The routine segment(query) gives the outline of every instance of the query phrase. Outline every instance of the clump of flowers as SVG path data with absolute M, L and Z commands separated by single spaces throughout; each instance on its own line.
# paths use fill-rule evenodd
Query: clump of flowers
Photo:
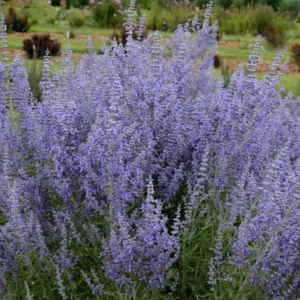
M 179 241 L 176 236 L 169 234 L 166 226 L 167 218 L 162 213 L 162 206 L 159 200 L 153 198 L 154 190 L 152 181 L 150 178 L 147 188 L 147 196 L 141 208 L 141 217 L 137 218 L 138 212 L 133 213 L 133 218 L 129 218 L 119 212 L 115 212 L 115 218 L 114 225 L 109 239 L 104 246 L 104 252 L 100 255 L 104 257 L 104 263 L 107 277 L 115 280 L 118 284 L 130 286 L 134 283 L 129 277 L 136 277 L 148 283 L 154 290 L 163 287 L 166 270 L 177 260 L 179 252 Z
M 191 25 L 179 25 L 169 45 L 170 56 L 165 51 L 158 31 L 145 38 L 144 19 L 137 26 L 134 0 L 131 0 L 125 19 L 126 44 L 115 42 L 103 48 L 103 55 L 96 55 L 90 38 L 87 43 L 87 54 L 75 65 L 70 47 L 63 50 L 59 68 L 50 76 L 52 62 L 47 50 L 44 57 L 42 77 L 40 82 L 41 102 L 36 100 L 30 88 L 26 68 L 20 53 L 10 65 L 7 53 L 6 28 L 1 16 L 2 59 L 0 66 L 0 292 L 4 298 L 41 299 L 46 295 L 50 299 L 85 299 L 99 297 L 110 299 L 164 299 L 184 299 L 200 297 L 226 299 L 295 299 L 300 297 L 299 208 L 300 148 L 299 141 L 299 100 L 295 101 L 291 93 L 284 97 L 277 87 L 285 67 L 280 65 L 284 51 L 278 51 L 268 72 L 262 80 L 257 80 L 256 71 L 260 57 L 261 37 L 257 38 L 252 48 L 247 71 L 241 64 L 232 75 L 228 87 L 224 89 L 224 80 L 214 75 L 214 58 L 217 52 L 217 24 L 210 24 L 213 3 L 208 4 L 202 25 L 195 17 Z M 138 38 L 134 39 L 136 27 Z

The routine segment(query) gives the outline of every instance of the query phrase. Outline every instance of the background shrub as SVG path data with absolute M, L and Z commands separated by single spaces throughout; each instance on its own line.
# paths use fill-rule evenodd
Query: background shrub
M 61 44 L 55 40 L 50 39 L 50 34 L 45 34 L 37 35 L 39 34 L 36 34 L 32 35 L 31 39 L 27 39 L 23 40 L 23 49 L 26 53 L 29 59 L 42 57 L 45 55 L 47 48 L 50 52 L 51 57 L 52 56 L 56 56 L 60 54 L 60 50 Z
M 74 39 L 75 38 L 75 34 L 73 30 L 71 30 L 70 33 L 70 39 Z
M 225 9 L 231 8 L 229 7 L 233 4 L 233 0 L 217 0 L 217 1 L 216 3 L 221 6 Z
M 260 34 L 268 38 L 270 42 L 274 47 L 284 43 L 285 39 L 286 39 L 288 30 L 293 27 L 292 18 L 287 14 L 279 12 L 275 12 L 271 6 L 261 5 L 238 8 L 233 7 L 229 10 L 225 10 L 221 7 L 217 7 L 214 12 L 219 25 L 220 31 L 222 33 L 235 35 L 248 33 L 254 35 Z
M 68 18 L 69 25 L 72 27 L 80 27 L 84 25 L 85 21 L 84 15 L 81 13 L 77 11 L 72 11 L 74 12 L 71 12 Z
M 151 10 L 147 16 L 147 27 L 151 30 L 171 31 L 175 31 L 178 25 L 179 24 L 183 24 L 190 20 L 195 15 L 195 11 L 188 7 L 184 5 L 176 6 L 173 5 L 164 10 L 162 10 L 161 6 L 157 5 L 158 4 L 152 3 Z
M 32 18 L 30 23 L 33 25 L 39 24 L 38 23 L 38 19 L 34 17 L 35 18 Z
M 114 28 L 123 24 L 123 13 L 121 5 L 119 5 L 115 2 L 111 1 L 107 1 L 103 3 L 98 2 L 93 5 L 92 8 L 92 15 L 94 20 L 97 25 L 101 27 Z
M 274 11 L 271 7 L 263 5 L 258 5 L 260 6 L 256 6 L 253 12 L 253 17 L 252 21 L 254 24 L 255 30 L 255 34 L 259 34 L 264 35 L 269 28 L 273 25 L 275 19 L 275 15 Z
M 77 7 L 77 8 L 89 5 L 89 0 L 67 0 L 67 8 L 72 7 Z
M 56 19 L 54 17 L 50 17 L 46 20 L 47 24 L 51 25 L 55 25 L 55 23 Z
M 291 48 L 292 53 L 292 57 L 293 61 L 297 64 L 299 73 L 300 71 L 300 44 L 296 43 L 297 44 L 293 44 Z
M 58 8 L 60 9 L 57 9 L 56 16 L 56 20 L 63 20 L 67 19 L 67 10 L 62 8 Z
M 229 9 L 231 6 L 235 6 L 241 8 L 242 6 L 247 7 L 247 6 L 266 5 L 270 6 L 275 10 L 276 10 L 280 9 L 283 1 L 286 1 L 284 0 L 217 0 L 216 3 L 225 9 Z M 198 2 L 202 3 L 202 0 L 195 1 Z M 298 1 L 296 0 L 290 0 L 293 1 Z
M 280 10 L 282 11 L 286 11 L 295 16 L 299 16 L 298 15 L 300 11 L 300 1 L 296 0 L 282 0 L 280 6 Z
M 218 68 L 222 65 L 222 61 L 220 55 L 216 55 L 218 54 L 214 55 L 213 60 L 214 58 L 214 68 Z
M 288 37 L 288 31 L 292 26 L 292 24 L 287 20 L 280 18 L 279 18 L 275 20 L 274 24 L 270 25 L 268 29 L 266 31 L 264 35 L 267 41 L 271 46 L 276 47 L 283 46 L 286 41 Z
M 89 4 L 89 0 L 68 0 L 66 1 L 67 7 L 67 8 L 74 7 L 80 8 L 79 7 L 90 5 Z M 60 0 L 52 0 L 51 3 L 54 6 L 60 6 L 61 2 Z
M 25 32 L 26 32 L 29 30 L 30 26 L 30 24 L 28 20 L 28 16 L 26 15 L 17 15 L 17 14 L 14 8 L 10 7 L 9 10 L 8 14 L 5 18 L 5 22 L 8 28 L 8 31 Z
M 225 12 L 223 8 L 219 7 L 215 10 L 216 19 L 218 20 L 218 21 L 220 32 L 226 34 L 244 34 L 250 31 L 250 27 L 249 8 L 248 10 L 244 8 L 239 10 L 237 9 L 232 9 L 228 11 Z
M 60 6 L 60 0 L 51 0 L 51 5 L 56 6 Z

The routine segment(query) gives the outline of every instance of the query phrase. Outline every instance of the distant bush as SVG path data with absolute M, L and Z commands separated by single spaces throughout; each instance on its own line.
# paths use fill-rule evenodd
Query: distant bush
M 122 25 L 123 23 L 123 11 L 120 2 L 116 1 L 110 1 L 108 0 L 104 2 L 96 2 L 95 0 L 95 4 L 92 7 L 92 12 L 93 18 L 96 24 L 101 27 L 112 28 L 118 27 Z
M 216 3 L 221 6 L 225 9 L 226 9 L 230 8 L 233 3 L 233 0 L 217 0 Z
M 69 0 L 65 1 L 67 2 L 67 8 L 74 7 L 78 8 L 81 7 L 89 5 L 89 2 L 91 1 L 87 0 Z
M 58 8 L 56 12 L 56 20 L 66 20 L 67 18 L 67 10 L 63 8 Z
M 56 6 L 60 6 L 60 0 L 51 0 L 51 5 Z
M 282 0 L 265 0 L 260 2 L 263 4 L 265 4 L 272 7 L 276 12 L 280 7 Z
M 11 31 L 20 32 L 27 32 L 29 29 L 31 24 L 29 23 L 28 16 L 26 15 L 17 15 L 17 14 L 14 8 L 10 7 L 9 10 L 8 14 L 5 18 L 5 22 L 7 26 L 8 30 L 8 31 L 13 32 Z
M 31 19 L 31 24 L 34 25 L 38 24 L 38 19 L 35 17 Z
M 272 7 L 261 5 L 257 6 L 256 6 L 253 12 L 253 18 L 252 22 L 254 23 L 255 33 L 255 34 L 259 34 L 264 35 L 268 29 L 272 26 L 275 19 L 275 15 L 274 11 Z
M 296 0 L 291 0 L 289 1 L 288 2 L 288 11 L 296 16 L 300 13 L 300 1 Z
M 232 8 L 229 10 L 225 10 L 220 7 L 216 8 L 215 11 L 216 19 L 218 19 L 219 28 L 221 33 L 230 34 L 250 34 L 255 35 L 259 34 L 268 38 L 270 44 L 277 46 L 284 43 L 287 36 L 287 32 L 293 25 L 290 16 L 273 10 L 271 6 L 261 5 L 254 6 L 249 6 L 245 8 Z
M 177 6 L 171 5 L 166 9 L 162 10 L 160 6 L 156 4 L 153 4 L 149 13 L 147 17 L 147 27 L 151 30 L 172 31 L 176 30 L 178 24 L 183 24 L 190 20 L 195 15 L 195 11 L 188 7 L 184 5 Z
M 280 10 L 282 11 L 286 11 L 293 15 L 297 17 L 300 11 L 300 1 L 298 0 L 283 0 L 281 1 Z
M 300 72 L 300 44 L 296 43 L 297 44 L 292 45 L 291 49 L 292 53 L 292 57 L 293 61 L 297 64 L 298 68 L 298 72 Z
M 224 9 L 220 8 L 220 7 L 216 9 L 215 13 L 219 23 L 219 28 L 221 32 L 221 33 L 228 34 L 245 34 L 249 32 L 250 30 L 250 20 L 249 15 L 250 17 L 249 11 L 245 9 L 237 10 L 239 9 L 232 9 L 228 11 L 224 11 Z
M 282 38 L 283 32 L 278 32 L 274 26 L 272 24 L 265 33 L 265 37 L 267 41 L 271 46 L 276 47 L 283 44 L 283 36 Z
M 85 21 L 84 15 L 77 11 L 76 11 L 74 12 L 73 12 L 69 15 L 68 20 L 70 26 L 73 27 L 80 27 L 84 25 Z
M 71 30 L 70 33 L 70 39 L 74 39 L 75 38 L 75 34 L 73 30 Z
M 82 6 L 86 6 L 89 5 L 90 0 L 67 0 L 66 3 L 67 8 L 74 7 L 78 8 Z M 60 6 L 61 2 L 61 0 L 52 0 L 51 3 L 54 6 Z
M 222 61 L 220 55 L 216 55 L 218 54 L 214 55 L 213 60 L 214 58 L 214 62 L 213 65 L 214 63 L 214 68 L 218 68 L 221 67 L 222 63 Z
M 264 35 L 268 43 L 272 46 L 276 48 L 276 47 L 284 45 L 288 37 L 288 30 L 292 27 L 291 23 L 286 20 L 279 18 L 275 20 L 274 24 L 270 25 L 268 29 L 266 31 Z
M 215 3 L 225 9 L 229 9 L 230 7 L 235 6 L 239 8 L 243 7 L 252 6 L 263 5 L 267 5 L 271 7 L 275 10 L 277 10 L 281 7 L 281 3 L 286 0 L 216 0 Z M 197 3 L 198 2 L 203 3 L 203 0 L 194 1 Z M 299 0 L 294 0 L 297 1 Z
M 51 25 L 55 25 L 56 19 L 52 17 L 50 17 L 46 20 L 47 24 Z
M 56 56 L 60 54 L 60 52 L 61 44 L 55 40 L 51 40 L 50 38 L 50 34 L 45 34 L 37 35 L 39 34 L 36 34 L 32 35 L 31 39 L 27 39 L 23 40 L 23 49 L 26 53 L 29 59 L 42 57 L 45 55 L 47 48 L 50 52 L 51 57 L 52 56 Z

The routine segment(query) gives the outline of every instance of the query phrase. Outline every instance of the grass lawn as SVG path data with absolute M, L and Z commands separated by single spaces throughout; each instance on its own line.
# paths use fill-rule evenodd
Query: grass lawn
M 295 96 L 296 97 L 300 97 L 300 72 L 299 74 L 291 73 L 293 74 L 287 73 L 282 76 L 281 81 L 277 89 L 284 88 L 287 94 L 290 90 Z M 259 72 L 258 71 L 257 76 L 259 79 L 260 81 L 264 77 L 266 73 L 264 72 Z M 220 69 L 216 69 L 214 72 L 214 74 L 218 76 L 223 76 L 221 75 L 221 71 Z
M 39 23 L 35 25 L 30 28 L 30 32 L 39 33 L 61 34 L 66 34 L 66 32 L 70 32 L 72 30 L 76 37 L 76 33 L 78 35 L 97 35 L 111 37 L 114 31 L 114 29 L 97 28 L 93 27 L 84 26 L 77 28 L 71 28 L 67 22 L 65 21 L 59 21 L 61 22 L 56 22 L 56 24 L 48 25 L 50 24 L 41 24 Z
M 236 47 L 224 45 L 221 43 L 218 48 L 218 52 L 223 60 L 239 60 L 244 62 L 248 61 L 249 56 L 252 50 L 249 46 L 252 43 L 248 44 L 241 44 L 240 46 Z M 262 50 L 260 53 L 262 61 L 263 60 L 273 60 L 275 53 L 275 51 L 271 49 L 265 49 L 267 50 Z M 286 54 L 285 57 L 286 59 L 288 54 Z
M 288 73 L 283 75 L 281 82 L 279 86 L 282 87 L 283 87 L 287 90 L 285 91 L 292 91 L 296 96 L 300 97 L 300 73 L 298 74 L 288 74 Z

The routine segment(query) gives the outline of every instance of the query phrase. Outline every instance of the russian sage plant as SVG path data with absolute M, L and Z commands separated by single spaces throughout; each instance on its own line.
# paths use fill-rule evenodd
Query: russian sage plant
M 281 65 L 282 50 L 277 52 L 270 70 L 262 80 L 257 80 L 256 71 L 260 58 L 261 36 L 253 44 L 247 70 L 241 64 L 233 74 L 228 87 L 224 89 L 224 80 L 213 73 L 213 59 L 217 51 L 217 23 L 211 25 L 212 2 L 208 3 L 202 23 L 196 18 L 184 25 L 179 25 L 171 41 L 165 47 L 159 32 L 154 32 L 146 38 L 133 39 L 133 32 L 138 31 L 140 37 L 144 36 L 145 20 L 136 25 L 135 2 L 131 0 L 125 21 L 126 41 L 125 47 L 114 40 L 111 46 L 104 46 L 102 55 L 97 55 L 89 39 L 87 43 L 87 52 L 75 66 L 69 45 L 63 52 L 60 66 L 53 73 L 49 50 L 44 58 L 42 77 L 40 83 L 41 101 L 37 101 L 31 91 L 22 55 L 18 53 L 12 63 L 8 61 L 5 23 L 1 13 L 0 117 L 0 295 L 7 299 L 281 299 L 296 299 L 300 297 L 299 211 L 300 148 L 299 141 L 299 101 L 276 88 L 286 67 Z

